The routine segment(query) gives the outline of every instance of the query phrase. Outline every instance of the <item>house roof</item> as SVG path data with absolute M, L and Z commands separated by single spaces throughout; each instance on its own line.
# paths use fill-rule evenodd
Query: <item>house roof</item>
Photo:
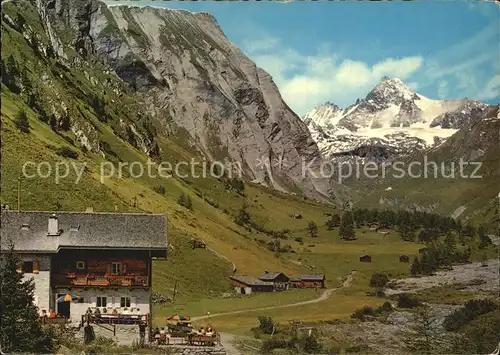
M 307 275 L 301 275 L 300 278 L 303 281 L 321 281 L 325 279 L 325 275 L 323 274 L 311 274 Z
M 242 275 L 236 275 L 228 277 L 233 280 L 249 286 L 273 286 L 273 283 L 269 282 L 262 281 L 252 276 Z
M 276 279 L 279 275 L 283 275 L 286 277 L 282 272 L 266 272 L 260 276 L 259 277 L 260 280 L 267 281 L 272 281 Z
M 14 244 L 14 250 L 21 252 L 55 253 L 62 248 L 133 249 L 156 250 L 161 251 L 161 256 L 165 256 L 167 251 L 167 222 L 164 215 L 153 214 L 82 212 L 14 211 L 2 210 L 0 231 L 1 235 L 1 250 L 8 249 L 11 240 Z M 48 236 L 48 220 L 54 213 L 58 220 L 59 236 Z

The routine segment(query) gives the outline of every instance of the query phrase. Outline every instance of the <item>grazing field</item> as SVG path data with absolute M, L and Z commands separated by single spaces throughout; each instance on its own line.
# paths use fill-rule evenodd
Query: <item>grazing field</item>
M 423 244 L 405 242 L 395 233 L 385 235 L 377 233 L 366 228 L 360 228 L 356 230 L 357 241 L 341 241 L 336 230 L 329 231 L 321 227 L 318 236 L 313 238 L 300 231 L 292 231 L 293 235 L 303 235 L 303 244 L 297 243 L 292 245 L 297 251 L 291 259 L 313 269 L 309 273 L 326 273 L 326 285 L 328 289 L 340 287 L 344 278 L 354 270 L 353 279 L 349 286 L 340 288 L 330 293 L 329 298 L 315 303 L 291 307 L 252 311 L 261 307 L 276 306 L 318 298 L 323 290 L 291 290 L 284 292 L 255 294 L 247 297 L 241 296 L 235 299 L 203 300 L 193 303 L 187 303 L 156 307 L 157 324 L 161 324 L 163 316 L 182 312 L 192 316 L 204 315 L 207 311 L 213 314 L 244 310 L 248 312 L 231 315 L 211 316 L 211 324 L 223 330 L 244 334 L 256 324 L 258 315 L 271 316 L 281 323 L 293 319 L 299 319 L 305 321 L 328 321 L 339 318 L 349 317 L 354 310 L 365 305 L 377 306 L 385 300 L 372 296 L 373 290 L 368 286 L 371 275 L 376 272 L 383 272 L 393 277 L 401 277 L 409 274 L 409 264 L 399 262 L 399 256 L 403 254 L 410 256 L 410 260 L 416 255 Z M 372 256 L 372 263 L 359 262 L 359 257 L 365 254 Z M 199 320 L 198 324 L 206 324 L 208 320 Z

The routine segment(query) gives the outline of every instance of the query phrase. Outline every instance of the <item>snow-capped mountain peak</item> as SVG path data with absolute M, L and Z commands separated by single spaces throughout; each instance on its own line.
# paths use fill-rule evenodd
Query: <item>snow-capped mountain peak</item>
M 443 101 L 430 99 L 411 90 L 398 78 L 383 77 L 364 99 L 360 100 L 343 111 L 333 104 L 329 103 L 317 107 L 303 117 L 323 155 L 327 158 L 340 155 L 345 156 L 347 152 L 356 152 L 360 148 L 370 146 L 376 141 L 391 151 L 390 155 L 392 158 L 418 150 L 425 149 L 441 142 L 449 137 L 462 127 L 479 119 L 488 105 L 481 102 L 466 99 L 460 100 Z
M 369 99 L 374 96 L 378 98 L 383 98 L 389 101 L 394 101 L 403 99 L 406 100 L 418 99 L 415 93 L 411 90 L 398 78 L 390 78 L 385 76 L 381 78 L 381 79 L 378 85 L 368 94 L 367 99 Z
M 326 102 L 326 103 L 318 106 L 304 116 L 303 119 L 306 124 L 313 123 L 322 126 L 333 126 L 338 124 L 338 122 L 342 116 L 343 110 L 336 105 L 330 102 Z

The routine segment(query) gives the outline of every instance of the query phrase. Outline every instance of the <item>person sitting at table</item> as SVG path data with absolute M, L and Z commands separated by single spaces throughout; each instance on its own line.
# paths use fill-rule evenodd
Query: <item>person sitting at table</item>
M 47 314 L 46 310 L 42 310 L 40 316 L 42 318 L 47 318 Z
M 210 336 L 214 335 L 213 334 L 213 329 L 210 327 L 209 326 L 205 335 Z
M 98 309 L 100 308 L 96 308 L 95 313 L 94 311 L 94 315 L 96 318 L 100 318 L 101 314 L 100 310 Z
M 118 312 L 116 308 L 114 308 L 112 312 L 112 315 L 118 315 Z
M 160 336 L 160 331 L 158 327 L 156 327 L 153 333 L 154 337 L 157 338 Z
M 135 308 L 134 312 L 132 313 L 135 315 L 139 315 L 137 316 L 141 315 L 141 312 L 139 308 Z
M 120 313 L 123 315 L 129 315 L 131 314 L 128 308 L 124 308 L 124 310 Z
M 56 313 L 53 309 L 49 309 L 49 313 L 48 318 L 56 318 Z
M 107 308 L 103 307 L 103 309 L 102 313 L 105 314 L 107 313 Z

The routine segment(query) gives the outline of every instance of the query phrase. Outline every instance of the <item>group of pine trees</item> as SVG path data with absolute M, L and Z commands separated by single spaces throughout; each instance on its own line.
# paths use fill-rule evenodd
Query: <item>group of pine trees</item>
M 190 210 L 193 210 L 193 206 L 191 198 L 189 195 L 187 195 L 183 192 L 178 199 L 178 204 Z
M 423 243 L 429 243 L 437 240 L 441 237 L 453 233 L 457 235 L 461 244 L 464 244 L 466 239 L 471 238 L 477 235 L 480 241 L 480 247 L 484 248 L 492 242 L 487 235 L 485 228 L 481 227 L 477 229 L 470 223 L 463 225 L 461 221 L 436 214 L 424 212 L 398 211 L 370 209 L 357 209 L 353 210 L 347 209 L 343 211 L 341 216 L 338 214 L 332 214 L 330 218 L 326 223 L 327 229 L 332 230 L 338 228 L 339 232 L 339 236 L 343 239 L 355 239 L 355 228 L 359 228 L 374 225 L 378 227 L 385 227 L 392 228 L 398 232 L 403 240 L 408 241 L 417 241 Z
M 326 223 L 327 229 L 329 230 L 333 230 L 338 227 L 338 232 L 340 239 L 351 240 L 357 239 L 355 237 L 355 226 L 353 212 L 349 210 L 345 210 L 340 217 L 338 214 L 332 214 L 330 218 Z
M 452 264 L 459 263 L 464 263 L 469 261 L 471 253 L 471 249 L 470 246 L 465 247 L 458 244 L 452 234 L 450 234 L 445 237 L 444 241 L 434 241 L 427 246 L 422 252 L 421 257 L 415 257 L 410 267 L 410 271 L 413 276 L 420 275 L 431 275 L 439 268 L 445 267 L 450 268 Z

